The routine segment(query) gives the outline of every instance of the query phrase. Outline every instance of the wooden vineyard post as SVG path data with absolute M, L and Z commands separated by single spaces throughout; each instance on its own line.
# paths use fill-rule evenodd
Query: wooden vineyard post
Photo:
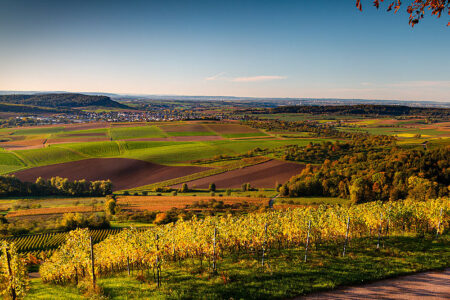
M 92 236 L 90 236 L 90 246 L 91 264 L 92 280 L 92 284 L 94 288 L 96 284 L 95 269 L 94 263 L 94 258 L 93 243 Z
M 266 246 L 267 240 L 266 241 L 267 237 L 267 223 L 265 223 L 264 236 L 263 246 L 262 251 L 262 262 L 261 262 L 263 267 L 264 267 L 265 259 Z
M 305 250 L 304 262 L 307 262 L 307 256 L 309 244 L 310 233 L 311 225 L 311 220 L 309 220 L 308 223 L 308 227 L 306 243 Z
M 345 239 L 344 243 L 342 256 L 345 257 L 346 249 L 348 243 L 349 227 L 350 217 L 347 218 L 346 231 Z
M 159 253 L 158 255 L 159 250 L 159 246 L 158 242 L 159 238 L 158 234 L 156 234 L 156 248 L 157 252 L 155 261 L 156 263 L 156 273 L 157 287 L 159 288 L 161 286 L 160 275 L 160 270 Z
M 380 213 L 380 223 L 379 227 L 378 236 L 377 249 L 381 248 L 380 247 L 380 242 L 382 230 L 382 227 L 383 215 L 384 214 Z
M 442 216 L 443 212 L 443 208 L 441 206 L 440 210 L 440 214 L 437 228 L 436 233 L 436 238 L 438 238 L 441 224 Z
M 11 257 L 9 249 L 9 247 L 6 247 L 5 252 L 6 252 L 6 256 L 8 272 L 8 276 L 10 281 L 12 281 L 13 273 L 12 275 L 11 261 Z M 11 298 L 14 300 L 17 298 L 16 291 L 14 287 L 11 287 Z
M 217 272 L 216 257 L 216 244 L 217 230 L 218 229 L 214 228 L 213 245 L 213 273 L 215 273 Z
M 128 255 L 127 257 L 127 271 L 129 277 L 131 273 L 130 270 L 130 260 Z

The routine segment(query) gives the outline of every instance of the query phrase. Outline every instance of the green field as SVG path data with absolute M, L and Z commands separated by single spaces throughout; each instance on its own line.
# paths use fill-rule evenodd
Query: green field
M 144 138 L 157 138 L 166 137 L 166 135 L 159 127 L 155 126 L 141 126 L 137 127 L 111 127 L 110 132 L 111 138 L 117 140 L 125 139 Z
M 13 134 L 14 135 L 41 135 L 59 133 L 63 131 L 64 131 L 64 127 L 41 127 L 37 128 L 32 128 L 20 129 L 16 129 Z
M 271 149 L 281 146 L 295 144 L 295 145 L 304 146 L 311 142 L 321 142 L 329 139 L 298 139 L 264 139 L 224 140 L 197 142 L 152 141 L 112 141 L 59 144 L 37 149 L 6 151 L 0 152 L 0 172 L 5 173 L 10 170 L 13 171 L 18 168 L 41 166 L 91 158 L 114 157 L 121 157 L 142 160 L 162 164 L 176 165 L 188 163 L 193 160 L 206 159 L 217 155 L 226 154 L 234 154 L 245 153 L 257 147 Z

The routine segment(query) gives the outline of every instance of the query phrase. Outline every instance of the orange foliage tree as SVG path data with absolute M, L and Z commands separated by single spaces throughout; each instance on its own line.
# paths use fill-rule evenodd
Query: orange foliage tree
M 409 14 L 409 23 L 413 28 L 424 16 L 426 8 L 431 11 L 431 14 L 436 16 L 439 18 L 442 14 L 446 12 L 450 17 L 450 0 L 411 0 L 410 5 L 409 3 L 407 7 L 407 11 Z M 393 0 L 388 6 L 387 11 L 391 11 L 394 10 L 394 13 L 398 12 L 402 4 L 401 0 Z M 385 1 L 383 0 L 373 0 L 373 4 L 377 9 L 380 7 L 380 3 Z M 361 0 L 356 0 L 356 7 L 362 12 L 362 5 Z M 450 22 L 448 22 L 447 26 L 450 26 Z

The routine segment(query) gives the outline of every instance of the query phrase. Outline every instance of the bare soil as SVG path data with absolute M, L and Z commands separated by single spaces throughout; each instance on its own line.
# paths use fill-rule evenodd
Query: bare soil
M 243 183 L 250 183 L 252 187 L 261 188 L 274 188 L 276 183 L 276 182 L 283 183 L 289 180 L 293 176 L 299 174 L 304 169 L 305 165 L 281 161 L 276 160 L 272 160 L 267 162 L 252 166 L 223 173 L 211 176 L 188 182 L 187 183 L 190 188 L 208 188 L 210 183 L 215 183 L 217 188 L 237 188 L 241 187 Z M 176 188 L 180 188 L 181 184 L 176 185 L 172 187 Z
M 128 189 L 159 182 L 188 175 L 208 169 L 209 168 L 190 166 L 182 166 L 178 167 L 161 165 L 134 159 L 118 158 L 94 158 L 79 161 L 43 166 L 20 171 L 14 174 L 21 180 L 33 182 L 39 177 L 47 179 L 57 176 L 71 180 L 78 180 L 85 179 L 89 181 L 102 180 L 111 180 L 113 184 L 113 190 L 119 190 Z

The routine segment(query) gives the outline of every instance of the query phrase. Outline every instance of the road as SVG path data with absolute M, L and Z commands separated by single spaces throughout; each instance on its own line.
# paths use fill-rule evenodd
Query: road
M 414 274 L 391 279 L 387 279 L 359 286 L 339 288 L 333 291 L 323 292 L 313 294 L 295 299 L 372 299 L 406 299 L 410 300 L 427 299 L 450 299 L 450 268 L 443 271 L 436 271 Z

